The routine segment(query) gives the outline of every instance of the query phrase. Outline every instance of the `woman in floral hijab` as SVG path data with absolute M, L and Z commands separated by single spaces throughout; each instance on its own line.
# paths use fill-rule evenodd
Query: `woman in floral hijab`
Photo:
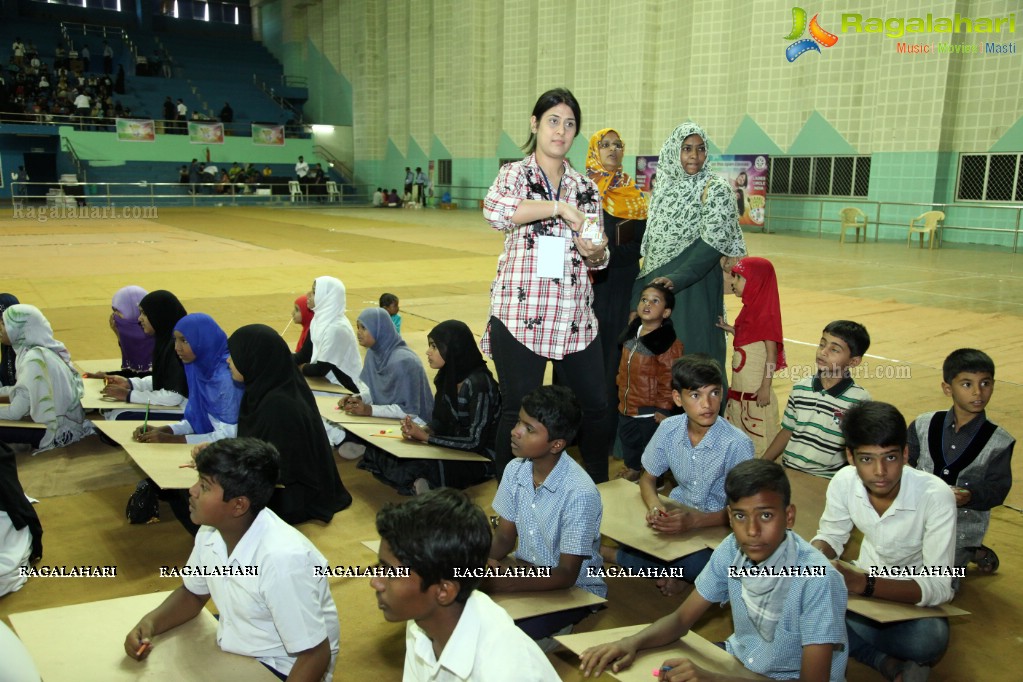
M 686 122 L 676 128 L 663 145 L 657 167 L 657 178 L 641 249 L 643 260 L 641 271 L 633 289 L 633 300 L 637 300 L 644 286 L 652 282 L 660 282 L 672 289 L 676 299 L 676 306 L 670 319 L 686 353 L 704 353 L 716 360 L 722 368 L 726 367 L 726 342 L 724 332 L 715 325 L 723 310 L 723 276 L 720 264 L 722 257 L 736 258 L 746 255 L 746 247 L 738 221 L 738 211 L 734 193 L 727 180 L 705 169 L 707 157 L 707 134 L 694 122 Z
M 0 328 L 0 343 L 13 347 L 16 352 L 17 381 L 14 386 L 0 387 L 0 396 L 8 398 L 9 404 L 0 405 L 0 419 L 19 420 L 27 416 L 34 422 L 45 425 L 46 429 L 11 427 L 0 427 L 0 440 L 18 443 L 29 443 L 42 451 L 71 444 L 92 433 L 92 426 L 85 418 L 81 402 L 84 391 L 81 377 L 71 365 L 70 356 L 64 345 L 54 339 L 51 325 L 38 308 L 24 303 L 8 307 L 3 313 Z

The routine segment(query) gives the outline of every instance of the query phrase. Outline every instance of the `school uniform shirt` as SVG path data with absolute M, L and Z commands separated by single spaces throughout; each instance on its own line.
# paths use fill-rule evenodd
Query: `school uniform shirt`
M 862 402 L 870 400 L 870 394 L 849 377 L 845 377 L 830 389 L 824 389 L 818 374 L 801 380 L 794 385 L 783 414 L 782 428 L 791 431 L 792 435 L 782 455 L 782 461 L 787 466 L 813 475 L 830 478 L 845 464 L 844 439 L 841 433 L 841 420 L 847 410 Z
M 848 651 L 845 617 L 847 605 L 847 591 L 842 577 L 821 552 L 790 530 L 798 545 L 796 566 L 824 567 L 825 575 L 792 577 L 772 643 L 763 639 L 750 618 L 742 593 L 742 579 L 729 577 L 729 570 L 740 548 L 732 533 L 714 550 L 708 563 L 695 582 L 696 589 L 703 598 L 711 602 L 731 604 L 734 633 L 725 641 L 726 649 L 748 669 L 774 679 L 799 679 L 803 646 L 817 644 L 842 644 L 833 652 L 829 680 L 833 682 L 841 682 L 845 679 Z M 747 560 L 743 567 L 754 565 Z
M 217 644 L 224 651 L 252 657 L 286 675 L 292 670 L 298 652 L 310 649 L 328 638 L 331 652 L 331 662 L 324 680 L 330 682 L 339 646 L 339 624 L 337 611 L 325 576 L 314 576 L 315 567 L 328 565 L 326 559 L 308 539 L 265 507 L 259 513 L 229 557 L 222 535 L 214 528 L 202 525 L 196 537 L 193 550 L 186 564 L 191 567 L 255 567 L 259 575 L 205 577 L 193 575 L 183 577 L 184 587 L 194 594 L 211 597 L 220 614 L 217 630 Z
M 815 540 L 825 541 L 840 557 L 854 526 L 864 534 L 859 556 L 853 563 L 868 572 L 871 567 L 954 567 L 956 508 L 954 495 L 948 486 L 936 476 L 907 466 L 903 468 L 900 488 L 896 498 L 884 515 L 879 516 L 869 501 L 867 492 L 855 467 L 850 466 L 836 473 L 827 489 L 826 504 Z M 917 606 L 936 606 L 950 601 L 954 595 L 951 576 L 917 576 L 900 579 L 913 579 L 920 587 L 922 597 Z
M 642 464 L 645 471 L 657 477 L 670 469 L 678 485 L 669 493 L 669 498 L 679 503 L 706 513 L 721 511 L 727 503 L 724 487 L 725 476 L 737 463 L 754 458 L 754 447 L 750 438 L 727 420 L 718 417 L 697 446 L 693 446 L 688 433 L 688 415 L 683 414 L 667 418 L 661 422 L 642 455 Z
M 498 260 L 497 273 L 491 287 L 490 316 L 502 322 L 515 339 L 539 356 L 557 360 L 586 348 L 597 336 L 598 323 L 592 308 L 593 292 L 588 272 L 605 269 L 608 262 L 590 268 L 572 242 L 572 231 L 562 219 L 552 217 L 521 225 L 512 222 L 512 217 L 523 200 L 560 201 L 577 208 L 584 213 L 597 214 L 602 227 L 603 221 L 599 195 L 593 182 L 572 168 L 566 159 L 560 187 L 552 187 L 532 154 L 521 161 L 504 164 L 484 200 L 484 217 L 492 227 L 505 232 L 504 249 Z M 542 278 L 537 275 L 540 237 L 560 237 L 563 241 L 563 276 L 559 278 Z M 489 326 L 480 343 L 483 354 L 491 355 Z
M 505 610 L 496 604 L 484 593 L 473 591 L 466 603 L 458 622 L 439 659 L 434 656 L 432 641 L 414 620 L 408 620 L 406 630 L 406 652 L 402 682 L 557 682 L 560 678 L 537 644 L 517 626 Z
M 167 389 L 154 389 L 152 376 L 136 378 L 129 378 L 131 388 L 128 398 L 128 402 L 165 407 L 176 407 L 184 410 L 187 399 L 178 392 Z
M 584 557 L 575 585 L 601 597 L 606 597 L 607 587 L 601 576 L 587 576 L 587 568 L 597 572 L 604 564 L 599 551 L 602 504 L 596 485 L 580 465 L 563 451 L 554 467 L 540 487 L 534 488 L 532 461 L 516 457 L 507 466 L 492 505 L 495 512 L 517 526 L 518 546 L 514 556 L 537 566 L 556 567 L 562 553 Z

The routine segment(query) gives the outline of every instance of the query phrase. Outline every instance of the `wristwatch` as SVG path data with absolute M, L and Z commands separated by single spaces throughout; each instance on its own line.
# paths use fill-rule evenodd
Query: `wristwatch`
M 868 575 L 866 579 L 866 585 L 864 590 L 861 594 L 861 596 L 869 598 L 873 595 L 875 589 L 876 577 L 872 575 Z

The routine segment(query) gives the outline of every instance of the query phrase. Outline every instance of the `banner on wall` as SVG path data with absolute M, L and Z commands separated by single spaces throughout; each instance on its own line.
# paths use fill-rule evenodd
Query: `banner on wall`
M 258 124 L 254 123 L 251 125 L 252 131 L 252 140 L 254 145 L 273 146 L 285 146 L 285 132 L 284 125 L 276 125 Z
M 155 142 L 155 123 L 153 120 L 116 118 L 116 134 L 118 141 L 132 141 Z
M 655 181 L 658 160 L 659 156 L 636 156 L 636 169 L 634 178 L 636 186 L 641 190 L 649 195 L 652 191 Z
M 216 122 L 211 123 L 207 122 L 197 122 L 193 121 L 188 123 L 188 128 L 189 140 L 191 144 L 224 144 L 224 128 L 222 123 Z
M 726 178 L 735 193 L 739 211 L 739 224 L 762 227 L 764 224 L 769 163 L 769 157 L 765 155 L 721 155 L 708 160 L 707 167 L 713 172 Z

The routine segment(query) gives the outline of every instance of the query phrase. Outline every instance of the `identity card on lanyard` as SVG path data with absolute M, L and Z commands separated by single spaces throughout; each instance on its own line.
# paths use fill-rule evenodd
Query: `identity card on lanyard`
M 539 278 L 560 279 L 564 277 L 566 245 L 566 238 L 554 236 L 538 236 L 537 241 L 537 252 L 536 273 Z M 540 172 L 549 194 L 557 201 L 560 197 L 561 186 L 560 182 L 556 194 L 551 186 L 546 174 L 541 167 Z

